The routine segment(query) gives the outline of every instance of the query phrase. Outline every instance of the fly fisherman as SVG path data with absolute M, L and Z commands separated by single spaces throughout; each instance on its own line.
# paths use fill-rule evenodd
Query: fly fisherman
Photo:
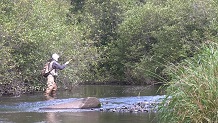
M 49 96 L 55 97 L 56 95 L 57 86 L 55 81 L 55 77 L 56 78 L 58 74 L 57 75 L 57 70 L 62 70 L 67 66 L 65 65 L 69 64 L 69 61 L 68 61 L 64 64 L 62 65 L 58 63 L 59 55 L 55 53 L 55 54 L 52 55 L 52 58 L 49 65 L 49 69 L 50 73 L 47 77 L 47 86 L 45 94 L 46 97 L 51 97 Z

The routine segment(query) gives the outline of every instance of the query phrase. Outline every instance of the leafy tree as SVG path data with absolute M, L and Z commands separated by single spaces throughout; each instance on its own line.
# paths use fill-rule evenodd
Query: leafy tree
M 152 83 L 155 81 L 165 81 L 167 73 L 163 73 L 163 71 L 167 66 L 168 64 L 181 62 L 181 60 L 194 55 L 198 50 L 202 42 L 206 41 L 211 35 L 215 34 L 215 28 L 214 18 L 216 18 L 216 10 L 212 0 L 207 1 L 195 0 L 186 2 L 182 1 L 167 1 L 162 4 L 158 4 L 154 1 L 147 2 L 142 6 L 138 6 L 131 10 L 127 12 L 123 22 L 119 25 L 117 41 L 113 42 L 110 46 L 106 56 L 106 62 L 111 63 L 107 69 L 113 75 L 119 80 L 129 81 L 130 84 L 135 82 L 142 83 Z
M 66 1 L 61 1 L 61 2 L 53 0 L 41 1 L 42 0 L 28 1 L 24 0 L 12 1 L 4 0 L 0 2 L 1 10 L 2 10 L 0 14 L 1 18 L 1 41 L 0 45 L 1 49 L 1 76 L 0 74 L 2 84 L 10 84 L 14 88 L 16 88 L 12 90 L 24 89 L 24 85 L 31 87 L 42 86 L 45 80 L 40 76 L 40 71 L 45 63 L 51 56 L 51 54 L 56 53 L 60 54 L 61 56 L 60 62 L 64 62 L 70 59 L 73 59 L 73 61 L 63 73 L 59 79 L 62 84 L 72 86 L 73 83 L 83 81 L 83 73 L 87 72 L 87 67 L 91 60 L 95 55 L 95 50 L 92 46 L 92 41 L 88 40 L 83 40 L 81 37 L 82 34 L 75 25 L 68 25 L 66 16 L 67 16 L 69 12 L 70 4 Z

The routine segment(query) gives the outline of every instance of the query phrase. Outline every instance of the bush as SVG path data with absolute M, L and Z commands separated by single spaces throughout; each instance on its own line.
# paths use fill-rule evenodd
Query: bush
M 30 1 L 20 0 L 13 1 L 3 0 L 0 3 L 1 12 L 0 13 L 1 20 L 0 45 L 0 59 L 1 64 L 0 71 L 0 84 L 7 84 L 11 85 L 14 90 L 20 90 L 24 89 L 23 85 L 33 86 L 33 87 L 46 85 L 45 80 L 41 77 L 40 72 L 47 60 L 50 59 L 53 53 L 57 53 L 61 56 L 60 63 L 63 63 L 70 59 L 74 60 L 68 65 L 67 69 L 63 71 L 63 74 L 60 74 L 59 79 L 62 84 L 71 86 L 72 84 L 77 82 L 84 81 L 84 76 L 88 71 L 88 66 L 93 60 L 94 62 L 93 58 L 96 58 L 96 51 L 91 40 L 82 40 L 82 33 L 78 30 L 77 26 L 71 25 L 67 23 L 67 16 L 69 12 L 70 3 L 63 1 L 59 2 L 54 0 L 43 1 L 39 0 Z
M 217 97 L 218 93 L 217 89 L 218 87 L 218 54 L 217 47 L 218 49 L 218 44 L 214 43 L 210 43 L 205 45 L 199 54 L 194 57 L 187 60 L 177 66 L 173 66 L 168 72 L 170 72 L 172 76 L 172 81 L 168 85 L 167 91 L 166 95 L 167 95 L 163 102 L 159 107 L 160 123 L 166 122 L 179 123 L 177 122 L 186 123 L 190 123 L 194 122 L 203 123 L 207 122 L 210 123 L 218 122 L 217 114 L 218 108 L 218 101 Z
M 193 56 L 198 50 L 202 43 L 210 37 L 216 36 L 217 23 L 215 18 L 217 18 L 217 8 L 212 0 L 203 1 L 201 0 L 192 0 L 184 2 L 185 1 L 174 0 L 162 1 L 150 0 L 150 1 L 127 11 L 123 19 L 122 23 L 118 25 L 117 33 L 118 37 L 117 40 L 113 41 L 107 48 L 106 53 L 104 53 L 105 67 L 113 77 L 119 80 L 127 81 L 130 83 L 149 83 L 168 81 L 168 77 L 167 73 L 163 73 L 163 71 L 169 63 L 178 63 L 182 60 Z

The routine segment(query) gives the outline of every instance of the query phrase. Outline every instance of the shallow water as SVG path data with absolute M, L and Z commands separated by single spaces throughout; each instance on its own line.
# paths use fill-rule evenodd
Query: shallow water
M 17 123 L 130 123 L 134 122 L 141 123 L 149 123 L 153 122 L 153 123 L 157 122 L 155 117 L 156 113 L 155 112 L 143 113 L 130 113 L 106 112 L 102 112 L 98 109 L 90 110 L 92 109 L 76 110 L 70 110 L 72 109 L 64 110 L 45 110 L 41 109 L 41 108 L 55 104 L 58 104 L 90 96 L 93 96 L 99 98 L 103 108 L 113 108 L 120 107 L 124 105 L 131 105 L 135 103 L 143 101 L 150 102 L 157 101 L 165 96 L 160 93 L 162 92 L 157 92 L 158 87 L 152 86 L 147 87 L 137 86 L 77 86 L 71 91 L 62 91 L 58 90 L 57 99 L 51 100 L 45 100 L 43 93 L 36 93 L 32 95 L 23 95 L 19 97 L 0 97 L 0 122 Z

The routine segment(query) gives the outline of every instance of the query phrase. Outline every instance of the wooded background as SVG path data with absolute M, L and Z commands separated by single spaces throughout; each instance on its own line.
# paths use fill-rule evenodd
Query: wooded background
M 218 21 L 218 8 L 216 0 L 70 0 L 0 0 L 0 6 L 0 75 L 1 93 L 5 93 L 5 90 L 15 90 L 19 92 L 25 92 L 32 89 L 39 90 L 45 85 L 46 79 L 41 76 L 40 72 L 43 66 L 53 53 L 58 53 L 60 56 L 60 63 L 63 63 L 72 58 L 73 60 L 65 70 L 59 72 L 58 83 L 61 87 L 68 88 L 77 83 L 86 82 L 97 82 L 101 83 L 108 82 L 122 82 L 126 84 L 155 84 L 168 82 L 171 78 L 166 69 L 171 65 L 179 63 L 185 59 L 192 57 L 199 51 L 206 42 L 217 42 Z

